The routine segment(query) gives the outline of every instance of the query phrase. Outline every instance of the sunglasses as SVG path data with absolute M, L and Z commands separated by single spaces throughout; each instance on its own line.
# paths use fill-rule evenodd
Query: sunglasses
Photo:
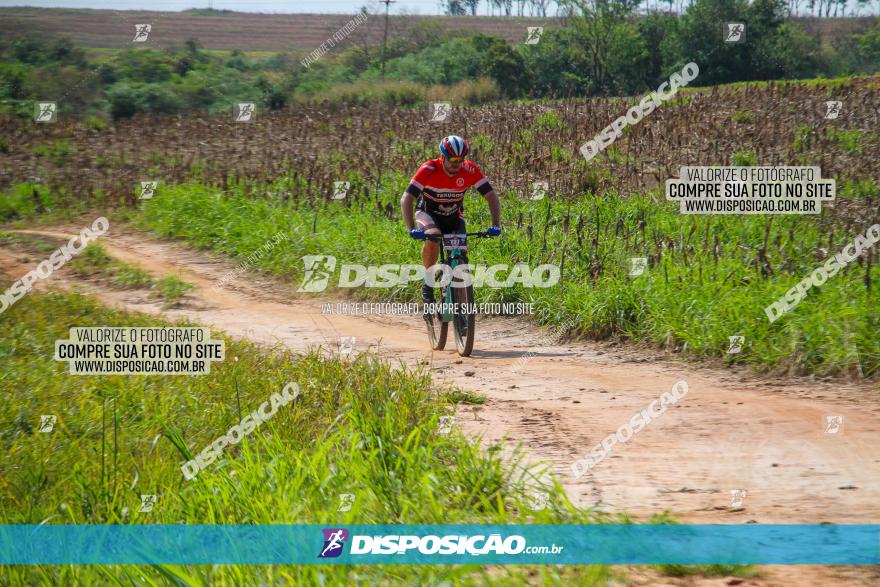
M 451 163 L 459 163 L 463 161 L 464 157 L 447 157 L 446 160 Z

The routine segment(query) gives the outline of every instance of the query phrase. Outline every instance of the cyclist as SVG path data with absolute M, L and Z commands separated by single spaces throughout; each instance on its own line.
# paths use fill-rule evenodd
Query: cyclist
M 490 184 L 488 179 L 474 162 L 465 158 L 469 152 L 468 142 L 460 136 L 451 135 L 442 139 L 439 145 L 440 157 L 424 162 L 412 178 L 401 199 L 401 211 L 411 238 L 423 240 L 426 235 L 435 235 L 466 232 L 463 211 L 464 194 L 471 186 L 475 187 L 486 200 L 489 206 L 492 224 L 486 231 L 489 236 L 499 236 L 501 232 L 500 200 Z M 422 250 L 423 266 L 428 269 L 436 263 L 439 251 L 439 242 L 425 240 Z M 434 300 L 433 287 L 425 282 L 422 287 L 422 296 L 425 304 L 432 304 Z M 415 215 L 413 211 L 413 201 L 417 199 Z M 430 314 L 425 314 L 425 320 L 431 320 Z

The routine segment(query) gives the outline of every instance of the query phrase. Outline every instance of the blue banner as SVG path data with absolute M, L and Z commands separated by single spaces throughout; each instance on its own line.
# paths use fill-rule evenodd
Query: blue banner
M 482 525 L 452 524 L 442 525 L 0 525 L 0 564 L 556 564 L 880 564 L 880 525 Z

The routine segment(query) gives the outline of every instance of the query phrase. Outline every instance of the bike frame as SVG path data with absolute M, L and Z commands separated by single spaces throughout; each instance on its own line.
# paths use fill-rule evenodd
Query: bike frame
M 443 245 L 443 234 L 435 236 L 426 234 L 424 239 L 440 243 L 440 250 L 437 263 L 449 266 L 452 271 L 466 259 L 466 255 L 460 250 L 447 251 Z M 446 286 L 440 288 L 443 293 L 442 307 L 444 310 L 440 316 L 442 322 L 452 322 L 454 315 L 448 310 L 453 307 L 454 301 L 452 287 Z M 490 238 L 487 232 L 475 232 L 473 233 L 462 233 L 467 237 Z M 446 233 L 452 235 L 457 233 Z

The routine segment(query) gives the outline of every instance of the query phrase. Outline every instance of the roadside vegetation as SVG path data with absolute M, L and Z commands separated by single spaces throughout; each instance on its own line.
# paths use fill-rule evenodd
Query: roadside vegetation
M 726 361 L 748 363 L 762 369 L 828 376 L 874 377 L 880 368 L 880 344 L 874 335 L 880 328 L 877 301 L 878 251 L 868 251 L 820 287 L 811 289 L 798 306 L 771 324 L 763 309 L 879 220 L 875 207 L 866 215 L 857 212 L 864 203 L 856 198 L 840 202 L 837 214 L 809 220 L 798 216 L 681 216 L 675 204 L 664 202 L 661 193 L 619 198 L 586 195 L 564 201 L 504 198 L 505 231 L 501 239 L 476 242 L 469 253 L 472 262 L 492 265 L 497 263 L 556 264 L 562 268 L 561 284 L 547 289 L 525 288 L 520 284 L 498 289 L 483 287 L 477 293 L 478 302 L 534 302 L 539 322 L 558 325 L 580 316 L 571 332 L 592 338 L 621 337 L 703 357 L 724 357 Z M 191 184 L 165 190 L 134 221 L 161 237 L 184 238 L 193 244 L 243 259 L 279 231 L 289 231 L 290 247 L 277 247 L 258 261 L 257 268 L 302 280 L 302 255 L 335 255 L 338 264 L 418 263 L 420 244 L 408 238 L 398 214 L 388 216 L 361 202 L 326 202 L 304 213 L 275 198 L 251 198 Z M 340 289 L 332 293 L 379 299 L 418 300 L 417 283 L 408 287 Z M 488 207 L 474 196 L 468 206 L 469 228 L 481 228 L 489 224 Z M 648 258 L 648 269 L 638 277 L 629 276 L 633 257 Z M 400 193 L 407 177 L 388 176 L 383 191 Z M 730 336 L 745 336 L 745 346 L 739 354 L 727 354 Z
M 71 376 L 65 363 L 51 361 L 55 339 L 66 339 L 72 326 L 169 326 L 155 318 L 109 310 L 83 294 L 31 293 L 0 317 L 0 394 L 16 400 L 0 403 L 0 447 L 4 452 L 4 474 L 0 479 L 0 524 L 170 524 L 525 523 L 554 524 L 622 521 L 572 507 L 558 484 L 550 485 L 539 469 L 522 467 L 518 456 L 503 461 L 498 450 L 482 447 L 457 432 L 441 432 L 438 420 L 454 397 L 438 392 L 427 373 L 393 369 L 366 354 L 345 361 L 317 352 L 303 356 L 226 339 L 226 360 L 213 364 L 209 376 Z M 139 584 L 251 584 L 284 581 L 312 584 L 436 584 L 448 581 L 463 585 L 605 584 L 610 572 L 606 566 L 502 566 L 489 571 L 476 565 L 445 567 L 424 565 L 342 566 L 202 566 L 52 566 L 4 568 L 6 580 L 17 585 L 44 582 L 103 584 L 109 581 Z M 301 395 L 191 481 L 185 480 L 179 466 L 292 380 L 300 386 Z M 40 415 L 57 416 L 52 432 L 39 432 Z M 340 494 L 355 494 L 352 510 L 339 512 Z M 143 494 L 157 496 L 152 512 L 139 512 Z M 546 506 L 537 506 L 533 494 L 539 490 L 550 496 Z

